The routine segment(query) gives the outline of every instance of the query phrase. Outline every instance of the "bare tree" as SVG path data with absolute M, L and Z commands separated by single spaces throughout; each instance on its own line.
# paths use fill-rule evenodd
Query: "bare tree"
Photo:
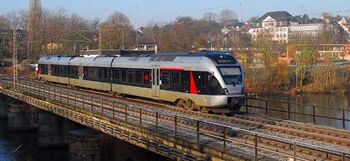
M 106 22 L 102 23 L 100 27 L 100 40 L 99 44 L 100 48 L 107 49 L 125 49 L 125 48 L 133 46 L 133 45 L 135 41 L 136 34 L 127 16 L 120 12 L 116 12 L 109 16 L 109 17 Z
M 237 16 L 235 12 L 232 10 L 228 9 L 224 9 L 220 12 L 219 17 L 220 22 L 226 25 L 233 22 L 237 20 Z
M 206 21 L 215 21 L 217 19 L 218 15 L 215 13 L 211 12 L 207 12 L 203 14 L 203 18 L 202 19 Z
M 64 38 L 66 23 L 67 16 L 65 10 L 63 9 L 57 9 L 59 10 L 51 11 L 44 11 L 43 18 L 43 29 L 41 37 L 42 49 L 43 49 L 42 53 L 45 54 L 59 52 L 63 52 L 62 43 L 62 41 Z
M 14 11 L 7 14 L 6 15 L 8 22 L 9 25 L 11 29 L 19 29 L 24 30 L 26 28 L 27 22 L 27 12 L 23 10 L 19 10 L 21 11 Z
M 0 16 L 0 30 L 6 30 L 10 29 L 10 28 L 9 19 L 8 21 L 7 17 L 3 16 Z
M 27 59 L 32 59 L 36 60 L 41 54 L 41 45 L 40 41 L 42 36 L 42 13 L 41 4 L 40 0 L 30 0 L 30 3 L 28 17 L 27 33 L 27 37 L 28 53 Z

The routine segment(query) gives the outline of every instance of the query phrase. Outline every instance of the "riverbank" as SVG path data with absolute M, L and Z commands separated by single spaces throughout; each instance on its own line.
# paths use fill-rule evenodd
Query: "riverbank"
M 315 83 L 311 83 L 304 86 L 300 88 L 293 88 L 286 92 L 281 92 L 283 93 L 291 95 L 306 94 L 341 94 L 350 93 L 350 91 L 349 87 L 345 87 L 344 85 L 340 85 L 331 87 L 323 87 L 323 85 L 321 84 Z

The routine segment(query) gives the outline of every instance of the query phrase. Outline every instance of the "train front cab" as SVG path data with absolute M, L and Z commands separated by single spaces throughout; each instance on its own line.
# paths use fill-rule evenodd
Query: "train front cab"
M 227 110 L 227 97 L 223 88 L 217 78 L 212 74 L 207 71 L 185 70 L 184 68 L 170 67 L 163 67 L 159 68 L 152 68 L 153 77 L 152 82 L 152 93 L 154 98 L 167 101 L 176 103 L 180 107 L 186 109 L 193 110 L 210 111 L 215 108 L 219 109 L 226 108 Z
M 217 67 L 219 71 L 221 77 L 224 84 L 223 86 L 225 93 L 227 97 L 227 101 L 228 107 L 230 111 L 238 111 L 242 105 L 243 105 L 245 100 L 244 91 L 244 83 L 243 85 L 244 79 L 244 74 L 241 66 L 236 65 L 234 66 L 219 66 Z

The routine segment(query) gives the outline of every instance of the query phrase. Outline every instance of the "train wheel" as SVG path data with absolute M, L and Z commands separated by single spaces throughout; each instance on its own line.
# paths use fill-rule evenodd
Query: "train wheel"
M 176 103 L 177 107 L 183 108 L 184 110 L 185 106 L 184 108 L 185 104 L 185 101 L 183 99 L 179 99 Z
M 233 108 L 230 109 L 231 114 L 232 113 L 236 113 L 240 111 L 241 107 L 241 105 L 234 105 Z
M 210 110 L 206 107 L 200 107 L 200 112 L 205 113 L 210 113 Z
M 193 110 L 194 108 L 194 103 L 190 100 L 188 100 L 190 99 L 186 100 L 184 105 L 184 109 L 189 110 Z

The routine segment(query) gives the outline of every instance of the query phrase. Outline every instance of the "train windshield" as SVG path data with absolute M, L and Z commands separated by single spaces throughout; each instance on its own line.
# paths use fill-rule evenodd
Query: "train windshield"
M 242 73 L 240 67 L 218 67 L 219 70 L 222 76 L 225 83 L 226 84 L 242 84 Z

